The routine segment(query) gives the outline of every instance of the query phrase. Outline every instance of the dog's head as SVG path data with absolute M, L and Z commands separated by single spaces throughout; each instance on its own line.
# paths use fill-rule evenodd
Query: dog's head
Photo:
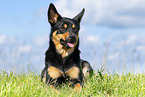
M 51 32 L 50 37 L 53 42 L 58 53 L 63 54 L 61 53 L 65 51 L 64 50 L 69 54 L 73 52 L 73 51 L 77 45 L 79 40 L 79 32 L 78 34 L 80 27 L 80 22 L 82 17 L 84 13 L 84 9 L 77 15 L 72 19 L 68 18 L 62 17 L 61 16 L 57 11 L 54 5 L 51 3 L 48 10 L 48 20 L 51 25 Z

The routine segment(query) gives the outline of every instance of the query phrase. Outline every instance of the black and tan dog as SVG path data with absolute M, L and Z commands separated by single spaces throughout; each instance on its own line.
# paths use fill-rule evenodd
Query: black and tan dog
M 77 90 L 81 90 L 81 89 L 83 85 L 83 78 L 88 74 L 92 74 L 93 72 L 93 70 L 88 62 L 80 59 L 80 52 L 78 48 L 79 46 L 79 36 L 80 22 L 82 17 L 84 13 L 84 9 L 76 16 L 73 19 L 61 17 L 61 16 L 57 11 L 54 5 L 51 3 L 48 10 L 48 20 L 51 26 L 51 29 L 49 46 L 48 50 L 46 52 L 45 63 L 45 67 L 42 72 L 41 76 L 41 80 L 47 84 L 48 84 L 52 86 L 56 86 L 66 82 L 70 82 L 76 87 L 73 89 Z

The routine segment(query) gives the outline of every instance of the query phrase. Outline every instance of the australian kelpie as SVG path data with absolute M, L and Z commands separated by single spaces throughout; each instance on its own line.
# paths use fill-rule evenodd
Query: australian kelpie
M 41 76 L 41 80 L 47 84 L 51 85 L 52 86 L 56 86 L 66 82 L 71 82 L 74 87 L 75 90 L 81 90 L 81 89 L 83 85 L 83 81 L 84 77 L 93 73 L 93 69 L 92 68 L 88 62 L 81 59 L 80 58 L 80 50 L 78 49 L 79 45 L 79 36 L 80 22 L 84 13 L 85 9 L 84 9 L 77 15 L 72 19 L 63 17 L 58 13 L 54 5 L 51 3 L 48 10 L 48 20 L 51 26 L 51 31 L 50 36 L 49 47 L 45 54 L 46 55 L 45 60 L 45 67 L 42 71 Z

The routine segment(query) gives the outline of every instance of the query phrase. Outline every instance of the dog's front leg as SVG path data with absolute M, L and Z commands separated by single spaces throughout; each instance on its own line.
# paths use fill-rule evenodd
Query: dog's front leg
M 83 80 L 82 71 L 80 67 L 75 66 L 71 68 L 67 71 L 65 73 L 70 79 L 74 86 L 75 86 L 74 90 L 77 91 L 79 91 L 80 92 L 82 88 L 83 84 Z

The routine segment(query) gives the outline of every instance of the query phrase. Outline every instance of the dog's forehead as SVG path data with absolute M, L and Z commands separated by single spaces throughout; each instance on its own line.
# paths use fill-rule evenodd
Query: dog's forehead
M 76 21 L 72 19 L 68 18 L 63 17 L 65 18 L 62 19 L 63 23 L 74 24 L 76 24 Z

